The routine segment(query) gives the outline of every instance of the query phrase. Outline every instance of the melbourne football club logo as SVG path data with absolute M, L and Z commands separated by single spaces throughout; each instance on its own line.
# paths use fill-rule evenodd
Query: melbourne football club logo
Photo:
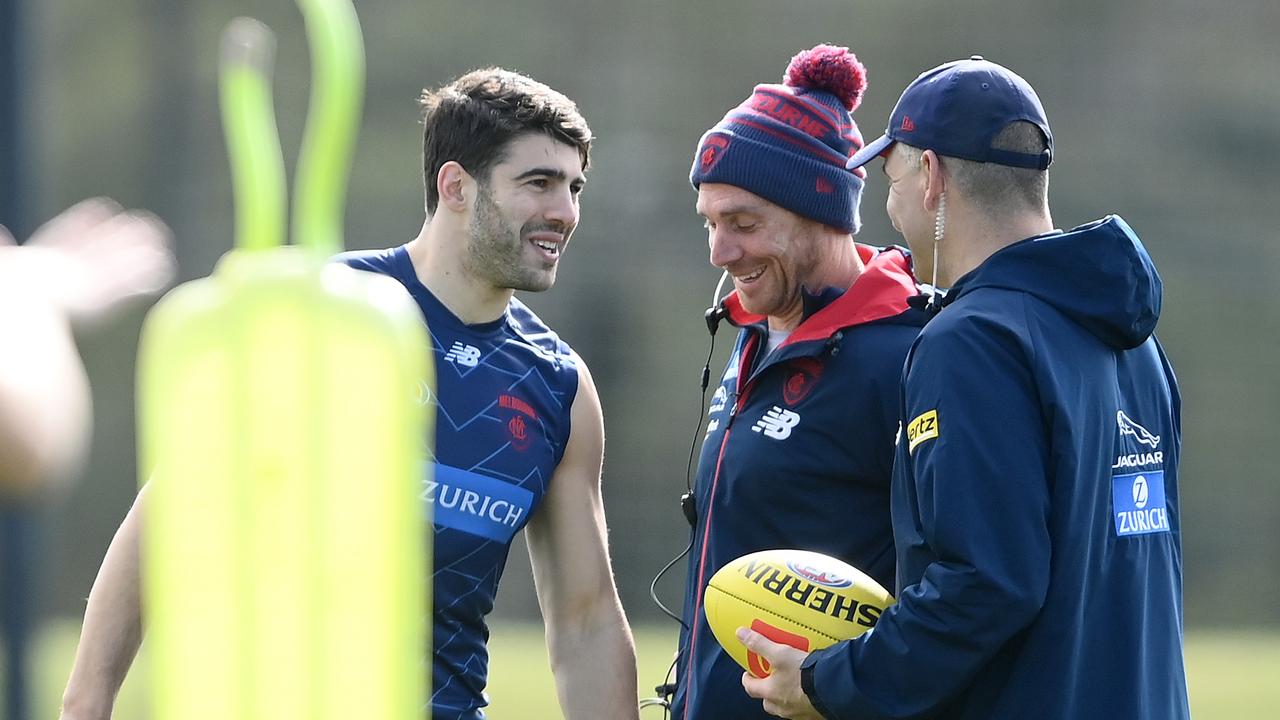
M 516 450 L 521 451 L 527 450 L 531 442 L 531 436 L 527 421 L 521 416 L 518 415 L 513 417 L 508 421 L 507 426 L 510 443 Z
M 722 135 L 708 135 L 704 142 L 699 156 L 700 170 L 703 173 L 710 171 L 723 155 L 730 142 L 729 138 Z
M 813 565 L 788 560 L 785 565 L 796 575 L 812 583 L 831 588 L 843 588 L 852 586 L 853 580 Z
M 538 420 L 538 413 L 528 402 L 516 396 L 508 394 L 501 394 L 498 399 L 498 407 L 510 411 L 506 426 L 509 441 L 512 447 L 521 452 L 527 450 L 532 442 L 534 425 Z
M 784 383 L 783 390 L 783 398 L 786 405 L 794 406 L 806 398 L 811 392 L 821 376 L 823 367 L 820 361 L 810 358 L 801 358 L 790 362 L 791 372 Z

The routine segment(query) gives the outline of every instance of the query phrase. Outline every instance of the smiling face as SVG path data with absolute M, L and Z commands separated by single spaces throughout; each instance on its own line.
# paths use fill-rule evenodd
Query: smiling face
M 491 167 L 487 180 L 477 181 L 477 195 L 472 208 L 463 267 L 469 274 L 486 281 L 496 288 L 542 292 L 553 285 L 559 260 L 579 220 L 579 197 L 585 182 L 581 156 L 576 148 L 540 133 L 531 133 L 516 138 L 508 144 L 502 160 Z
M 899 143 L 889 152 L 883 163 L 883 171 L 889 186 L 886 204 L 886 211 L 894 228 L 902 235 L 913 256 L 914 269 L 918 278 L 927 282 L 931 278 L 934 246 L 934 226 L 937 216 L 925 209 L 925 184 L 927 179 L 918 155 L 910 155 L 911 150 Z
M 821 225 L 736 186 L 717 183 L 703 183 L 698 190 L 697 212 L 706 219 L 711 263 L 729 272 L 744 307 L 748 312 L 770 316 L 770 328 L 789 329 L 798 325 L 803 313 L 803 288 L 816 277 L 820 260 L 819 243 L 825 240 L 821 233 Z

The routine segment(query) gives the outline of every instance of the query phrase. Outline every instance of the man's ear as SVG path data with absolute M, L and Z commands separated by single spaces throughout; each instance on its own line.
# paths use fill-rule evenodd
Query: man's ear
M 473 199 L 475 192 L 475 182 L 471 175 L 456 161 L 448 161 L 442 165 L 437 175 L 436 181 L 439 203 L 454 212 L 465 212 L 468 206 L 469 199 Z
M 932 212 L 937 210 L 939 200 L 946 191 L 946 178 L 942 170 L 942 164 L 938 155 L 933 150 L 925 150 L 921 157 L 921 171 L 924 177 L 925 187 L 923 197 L 924 206 L 926 210 Z

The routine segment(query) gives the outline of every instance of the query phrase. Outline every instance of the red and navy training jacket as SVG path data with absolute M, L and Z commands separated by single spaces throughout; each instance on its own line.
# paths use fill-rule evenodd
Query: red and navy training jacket
M 907 298 L 918 294 L 906 252 L 897 248 L 882 250 L 858 245 L 866 269 L 847 291 L 832 290 L 820 295 L 806 295 L 805 319 L 767 359 L 757 357 L 767 338 L 767 318 L 746 313 L 735 293 L 723 301 L 730 321 L 742 329 L 708 410 L 708 431 L 703 444 L 694 491 L 698 510 L 690 556 L 683 615 L 687 629 L 681 632 L 673 717 L 694 720 L 769 718 L 759 701 L 747 696 L 741 686 L 742 669 L 719 647 L 706 622 L 701 603 L 706 583 L 718 568 L 747 553 L 774 548 L 803 548 L 836 556 L 869 574 L 887 588 L 893 588 L 895 559 L 889 503 L 901 371 L 906 353 L 928 316 L 908 307 Z

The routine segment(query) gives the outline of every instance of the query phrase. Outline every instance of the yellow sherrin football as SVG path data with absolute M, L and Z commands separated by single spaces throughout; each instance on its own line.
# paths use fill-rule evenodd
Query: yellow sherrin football
M 770 672 L 767 661 L 748 650 L 735 636 L 737 627 L 748 627 L 773 640 L 808 652 L 859 636 L 874 626 L 883 611 L 894 603 L 892 595 L 865 573 L 838 559 L 819 553 L 801 550 L 780 549 L 751 553 L 728 563 L 711 577 L 704 595 L 704 612 L 715 637 L 730 656 L 755 677 L 766 677 Z

